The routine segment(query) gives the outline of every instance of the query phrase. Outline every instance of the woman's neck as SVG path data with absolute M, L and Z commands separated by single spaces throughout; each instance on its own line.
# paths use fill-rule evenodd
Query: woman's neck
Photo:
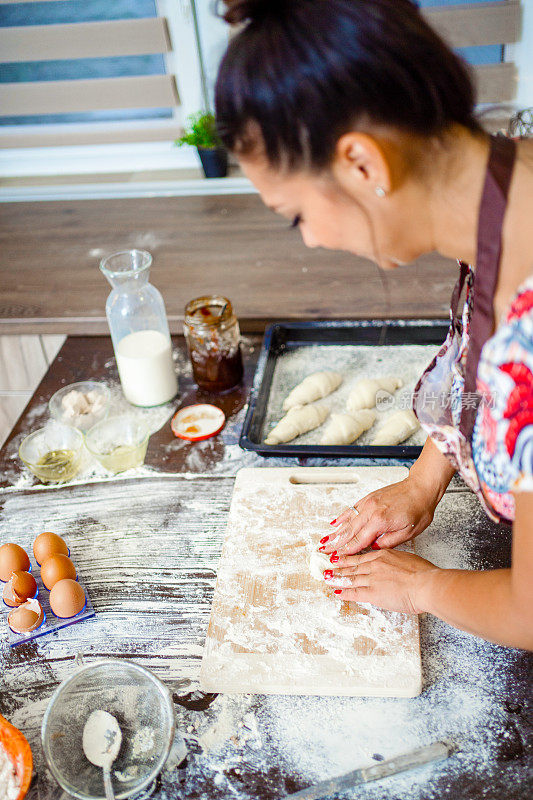
M 489 137 L 484 134 L 475 134 L 457 125 L 443 142 L 436 145 L 436 158 L 431 166 L 432 176 L 429 191 L 429 222 L 433 248 L 446 257 L 457 258 L 475 266 L 477 242 L 478 215 L 489 152 Z
M 445 256 L 460 259 L 476 267 L 478 217 L 489 152 L 489 137 L 483 134 L 477 135 L 460 128 L 439 149 L 439 156 L 434 160 L 428 198 L 430 223 L 433 248 Z M 533 229 L 530 223 L 533 203 L 533 141 L 525 140 L 517 144 L 517 157 L 514 167 L 502 233 L 502 252 L 496 291 L 493 301 L 496 321 L 500 320 L 519 287 L 533 271 Z

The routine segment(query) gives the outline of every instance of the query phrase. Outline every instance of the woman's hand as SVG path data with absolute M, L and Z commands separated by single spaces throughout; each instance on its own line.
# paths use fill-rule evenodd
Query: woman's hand
M 404 480 L 375 491 L 369 494 L 357 503 L 354 508 L 347 508 L 331 524 L 336 526 L 335 533 L 321 540 L 320 550 L 334 558 L 357 553 L 376 542 L 377 548 L 390 548 L 415 537 L 428 527 L 432 520 L 438 499 L 430 494 L 416 479 L 410 476 Z
M 440 572 L 439 568 L 416 555 L 400 551 L 382 550 L 359 555 L 353 555 L 342 558 L 323 574 L 327 584 L 335 588 L 335 592 L 343 600 L 359 602 L 368 602 L 379 607 L 393 611 L 418 614 L 425 610 L 419 603 L 419 588 L 429 572 Z

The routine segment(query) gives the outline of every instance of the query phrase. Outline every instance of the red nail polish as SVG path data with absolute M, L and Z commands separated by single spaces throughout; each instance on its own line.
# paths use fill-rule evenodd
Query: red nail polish
M 371 545 L 371 549 L 375 550 L 379 550 L 381 549 L 379 545 L 378 545 L 376 541 L 374 541 Z
M 332 578 L 333 576 L 333 571 L 328 569 L 329 570 L 325 570 L 323 574 L 325 579 Z
M 337 521 L 337 519 L 335 519 L 329 523 L 331 524 L 329 525 L 335 525 L 335 524 Z
M 330 562 L 333 563 L 335 563 L 339 561 L 339 556 L 335 555 L 332 555 L 330 558 Z
M 334 592 L 336 594 L 341 594 L 342 592 L 342 590 L 340 589 L 335 589 Z
M 321 544 L 325 544 L 329 539 L 329 536 L 324 536 L 320 541 Z
M 322 546 L 318 548 L 319 552 L 323 551 L 325 550 L 325 546 Z

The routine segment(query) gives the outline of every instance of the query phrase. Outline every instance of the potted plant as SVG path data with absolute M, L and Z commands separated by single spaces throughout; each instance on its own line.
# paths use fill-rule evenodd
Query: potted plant
M 174 142 L 178 146 L 188 145 L 196 147 L 199 155 L 206 178 L 225 177 L 227 173 L 228 159 L 227 151 L 223 146 L 217 131 L 215 117 L 211 112 L 199 112 L 188 117 L 187 126 L 183 135 Z

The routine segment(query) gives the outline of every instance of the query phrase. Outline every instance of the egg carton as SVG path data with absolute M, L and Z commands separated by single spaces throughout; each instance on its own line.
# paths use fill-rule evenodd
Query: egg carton
M 86 603 L 84 607 L 77 615 L 67 618 L 58 618 L 51 609 L 49 599 L 50 592 L 44 585 L 41 578 L 39 565 L 35 570 L 33 559 L 27 553 L 30 559 L 30 570 L 35 578 L 37 585 L 37 593 L 36 597 L 39 601 L 44 613 L 44 619 L 40 626 L 34 630 L 23 633 L 16 633 L 12 631 L 7 622 L 8 613 L 13 609 L 7 606 L 3 600 L 0 601 L 0 607 L 4 612 L 5 626 L 8 632 L 8 642 L 10 647 L 14 647 L 20 644 L 34 640 L 40 637 L 95 616 L 95 611 L 90 599 L 87 589 L 83 583 L 77 579 L 85 593 Z M 4 585 L 0 580 L 0 595 Z

